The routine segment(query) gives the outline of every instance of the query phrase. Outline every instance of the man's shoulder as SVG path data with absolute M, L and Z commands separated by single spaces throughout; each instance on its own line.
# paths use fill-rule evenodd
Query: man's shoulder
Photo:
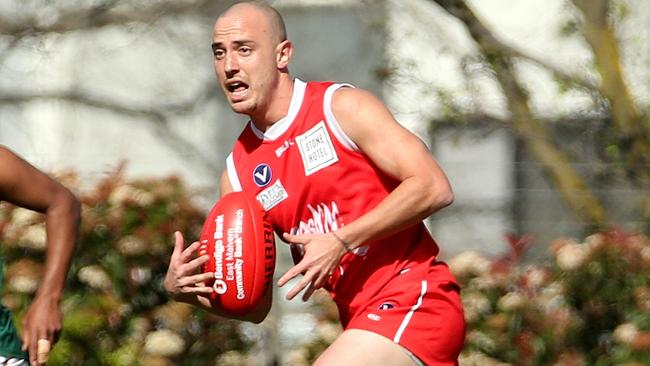
M 306 87 L 308 91 L 315 91 L 320 90 L 325 91 L 327 88 L 336 83 L 335 81 L 309 81 L 306 83 L 308 87 Z

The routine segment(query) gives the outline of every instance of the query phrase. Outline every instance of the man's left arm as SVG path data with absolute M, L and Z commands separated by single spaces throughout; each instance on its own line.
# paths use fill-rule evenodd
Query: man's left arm
M 369 241 L 380 239 L 422 220 L 438 210 L 447 206 L 453 202 L 453 194 L 447 177 L 422 141 L 416 136 L 398 123 L 383 103 L 376 97 L 365 90 L 349 88 L 342 88 L 334 93 L 332 104 L 333 112 L 342 129 L 365 155 L 382 171 L 400 182 L 398 186 L 378 205 L 357 219 L 332 233 L 322 234 L 292 235 L 284 233 L 284 239 L 291 243 L 302 244 L 305 248 L 305 256 L 301 262 L 292 268 L 280 279 L 278 284 L 282 285 L 300 273 L 304 273 L 303 278 L 286 296 L 291 299 L 304 288 L 308 288 L 302 299 L 308 298 L 315 289 L 323 285 L 343 254 Z
M 77 198 L 65 187 L 0 145 L 0 162 L 3 166 L 0 170 L 0 198 L 22 207 L 46 214 L 47 248 L 43 278 L 38 290 L 23 320 L 22 339 L 24 349 L 28 351 L 33 365 L 36 361 L 38 340 L 45 339 L 52 343 L 56 342 L 62 327 L 62 317 L 59 306 L 68 270 L 77 240 L 80 217 L 80 204 Z

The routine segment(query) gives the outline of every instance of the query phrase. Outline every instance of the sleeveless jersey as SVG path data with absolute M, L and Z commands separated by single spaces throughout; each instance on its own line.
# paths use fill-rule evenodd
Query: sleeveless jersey
M 330 232 L 350 223 L 380 203 L 399 183 L 378 169 L 373 163 L 342 130 L 331 110 L 332 96 L 337 89 L 347 85 L 328 82 L 305 82 L 295 79 L 293 94 L 287 116 L 274 124 L 264 133 L 249 122 L 239 137 L 226 161 L 228 178 L 235 191 L 243 191 L 261 203 L 277 233 L 288 232 L 294 234 Z M 343 256 L 339 266 L 325 287 L 331 294 L 339 309 L 341 320 L 345 326 L 355 310 L 379 292 L 390 279 L 418 264 L 433 263 L 438 252 L 438 247 L 423 224 L 419 223 L 383 239 L 368 243 Z

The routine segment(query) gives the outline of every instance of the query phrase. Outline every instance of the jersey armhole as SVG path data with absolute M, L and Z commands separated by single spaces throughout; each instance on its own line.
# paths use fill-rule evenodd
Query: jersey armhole
M 338 141 L 346 148 L 353 151 L 359 151 L 359 149 L 355 142 L 344 132 L 334 115 L 332 109 L 332 99 L 335 91 L 342 87 L 350 87 L 354 88 L 354 86 L 350 84 L 333 84 L 327 88 L 324 96 L 323 109 L 327 124 Z
M 231 152 L 226 159 L 226 166 L 228 178 L 233 189 L 233 191 L 238 192 L 242 191 L 241 185 L 235 166 L 234 162 L 233 153 Z

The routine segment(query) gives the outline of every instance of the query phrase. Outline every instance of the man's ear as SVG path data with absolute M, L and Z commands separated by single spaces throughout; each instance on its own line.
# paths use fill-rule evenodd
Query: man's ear
M 292 44 L 289 40 L 285 40 L 279 44 L 276 48 L 276 62 L 278 69 L 285 69 L 288 67 L 292 54 Z

